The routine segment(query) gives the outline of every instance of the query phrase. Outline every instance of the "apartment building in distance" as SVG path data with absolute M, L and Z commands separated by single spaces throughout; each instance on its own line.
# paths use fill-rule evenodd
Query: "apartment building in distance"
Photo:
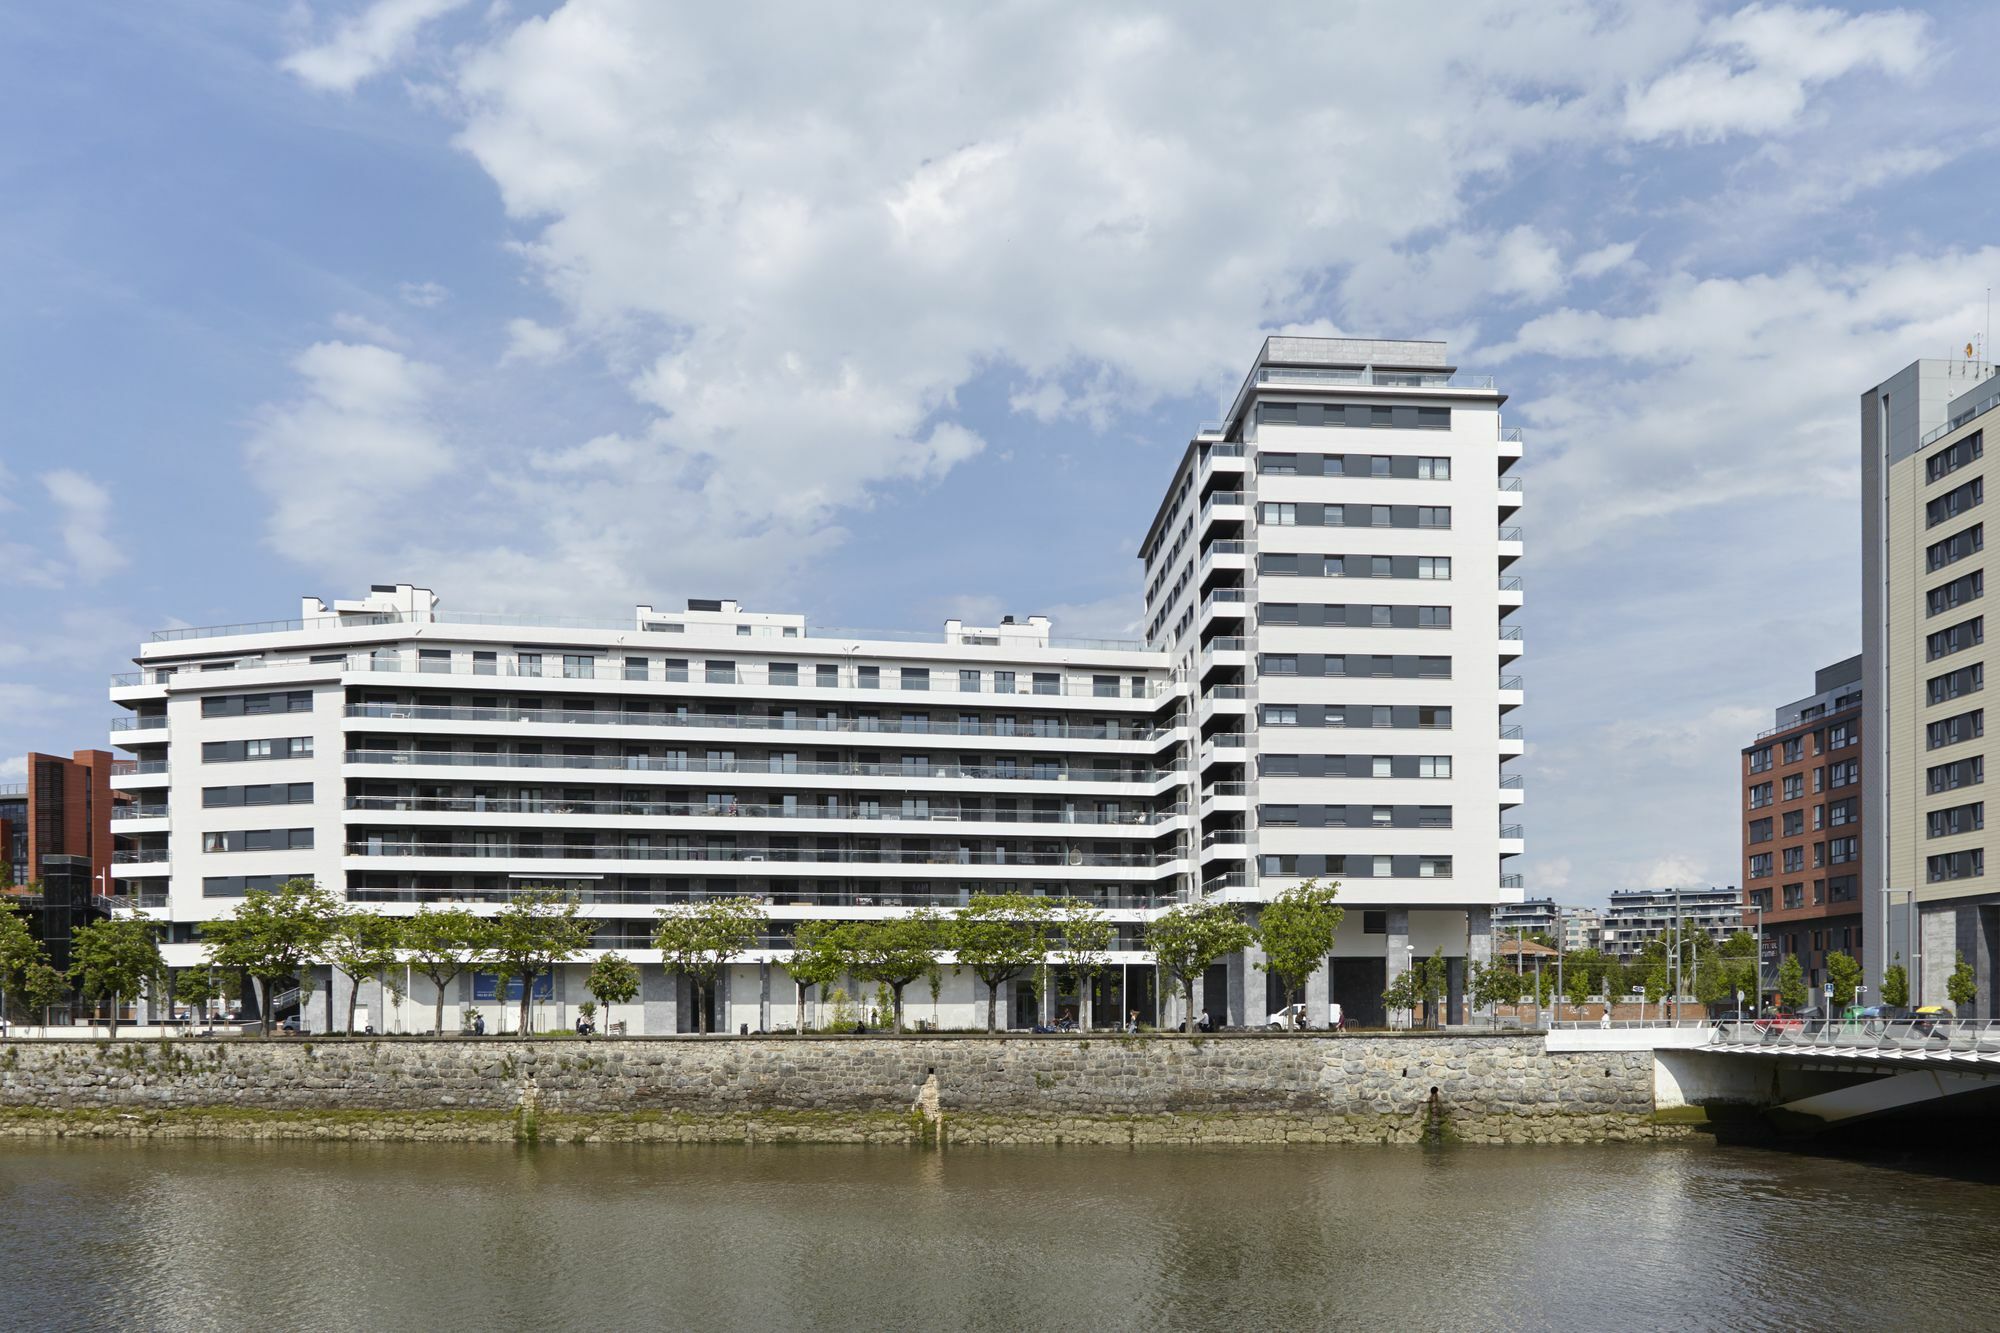
M 1863 491 L 1863 813 L 1869 833 L 1861 867 L 1868 981 L 1878 994 L 1883 971 L 1893 961 L 1909 968 L 1913 1004 L 1947 1003 L 1946 980 L 1960 955 L 1973 967 L 1978 996 L 1968 1017 L 1992 1018 L 2000 975 L 2000 887 L 1986 866 L 1984 843 L 1985 769 L 1990 747 L 1984 736 L 1984 566 L 1984 428 L 1999 420 L 2000 384 L 1985 361 L 1918 360 L 1860 396 Z
M 26 755 L 26 781 L 0 787 L 0 887 L 0 894 L 28 918 L 31 928 L 47 946 L 52 964 L 61 969 L 70 964 L 69 941 L 74 927 L 107 914 L 113 879 L 114 823 L 124 815 L 130 803 L 112 788 L 112 774 L 118 763 L 107 750 L 81 750 L 68 757 L 38 753 Z
M 1741 750 L 1744 901 L 1747 923 L 1760 932 L 1766 967 L 1776 967 L 1787 956 L 1799 958 L 1808 985 L 1816 991 L 1827 979 L 1825 957 L 1838 951 L 1859 959 L 1865 946 L 1860 879 L 1864 838 L 1862 814 L 1862 658 L 1858 655 L 1817 671 L 1812 695 L 1777 708 L 1773 725 Z
M 1553 942 L 1559 929 L 1559 921 L 1564 910 L 1558 906 L 1552 898 L 1536 898 L 1498 906 L 1494 911 L 1493 924 L 1495 932 L 1502 937 L 1527 937 L 1539 934 L 1547 934 Z
M 1624 964 L 1635 960 L 1650 941 L 1671 934 L 1678 920 L 1683 928 L 1704 932 L 1718 945 L 1743 928 L 1742 900 L 1735 886 L 1699 888 L 1672 888 L 1615 892 L 1609 895 L 1610 904 L 1601 921 L 1601 949 Z
M 750 895 L 770 914 L 770 934 L 718 986 L 712 1021 L 719 1029 L 789 1027 L 795 991 L 782 969 L 801 920 L 879 918 L 999 890 L 1082 900 L 1106 910 L 1118 928 L 1111 964 L 1091 996 L 1014 987 L 1001 1000 L 1010 1027 L 1087 1005 L 1098 1022 L 1179 1020 L 1142 942 L 1146 921 L 1174 904 L 1206 899 L 1256 906 L 1308 876 L 1339 880 L 1348 920 L 1308 1000 L 1341 999 L 1355 1022 L 1380 1020 L 1382 989 L 1420 954 L 1450 958 L 1455 1017 L 1468 960 L 1490 956 L 1492 908 L 1522 895 L 1505 862 L 1523 847 L 1505 812 L 1523 798 L 1508 762 L 1520 755 L 1518 655 L 1519 455 L 1490 380 L 1457 377 L 1440 344 L 1270 338 L 1224 420 L 1187 444 L 1142 547 L 1150 628 L 1146 642 L 1065 641 L 1039 616 L 925 636 L 835 631 L 716 598 L 600 623 L 457 612 L 412 584 L 380 585 L 356 601 L 304 600 L 296 621 L 162 631 L 140 648 L 137 672 L 114 680 L 115 743 L 130 754 L 115 782 L 140 803 L 119 826 L 117 886 L 139 910 L 166 922 L 170 964 L 197 962 L 199 924 L 296 875 L 392 915 L 447 901 L 489 913 L 530 885 L 573 892 L 595 929 L 591 951 L 552 980 L 550 1004 L 575 1005 L 589 961 L 614 949 L 641 965 L 641 997 L 608 1018 L 639 1034 L 694 1028 L 688 987 L 662 968 L 649 934 L 659 907 L 703 897 Z M 1226 1021 L 1260 1023 L 1275 1003 L 1253 953 L 1211 968 L 1196 1003 Z M 911 1016 L 956 1027 L 982 1023 L 986 997 L 968 975 L 950 973 L 934 1005 L 918 996 Z M 404 1014 L 365 987 L 364 1019 L 389 1031 L 428 1021 L 432 997 L 420 979 Z M 492 979 L 473 976 L 445 1000 L 457 1010 L 497 998 Z M 347 998 L 337 977 L 313 994 L 307 1027 Z

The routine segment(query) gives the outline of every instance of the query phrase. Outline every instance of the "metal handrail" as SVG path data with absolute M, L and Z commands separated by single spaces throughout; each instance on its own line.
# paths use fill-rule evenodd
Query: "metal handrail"
M 1930 1056 L 2000 1060 L 2000 1021 L 1960 1019 L 1948 1014 L 1942 1017 L 1860 1018 L 1826 1018 L 1804 1019 L 1779 1015 L 1750 1019 L 1715 1019 L 1711 1045 L 1887 1057 Z
M 933 719 L 784 717 L 761 714 L 669 713 L 637 713 L 605 710 L 482 708 L 441 705 L 353 704 L 344 709 L 346 717 L 392 720 L 448 720 L 547 724 L 764 730 L 792 733 L 851 732 L 861 734 L 887 734 L 996 737 L 1023 740 L 1097 740 L 1149 742 L 1170 734 L 1173 728 L 1121 727 L 1073 723 L 1063 719 L 1036 719 L 1023 726 Z
M 1498 532 L 1498 541 L 1523 541 L 1523 529 L 1518 526 L 1501 527 Z
M 984 823 L 1012 825 L 1151 826 L 1187 813 L 1187 806 L 1179 803 L 1155 809 L 1112 812 L 1078 811 L 999 812 L 948 806 L 918 810 L 904 809 L 896 802 L 828 806 L 802 803 L 791 806 L 766 802 L 654 801 L 617 801 L 538 797 L 418 797 L 367 795 L 347 797 L 345 807 L 351 810 L 398 812 L 444 811 L 450 813 L 569 816 L 628 816 L 654 818 L 731 818 L 889 822 Z
M 671 759 L 651 756 L 614 756 L 398 750 L 347 750 L 343 761 L 353 764 L 554 769 L 589 769 L 654 773 L 725 773 L 780 777 L 795 774 L 935 779 L 971 778 L 980 780 L 1133 783 L 1150 783 L 1172 779 L 1183 770 L 1181 766 L 1132 772 L 1051 766 L 1038 770 L 1032 763 L 1015 767 L 959 765 L 800 761 L 772 766 L 768 760 L 709 760 L 702 758 Z
M 1113 853 L 1066 849 L 1050 851 L 953 848 L 917 851 L 905 849 L 836 849 L 760 846 L 684 846 L 574 845 L 562 842 L 444 842 L 369 840 L 346 843 L 345 855 L 372 858 L 446 858 L 500 860 L 632 860 L 776 865 L 795 864 L 876 864 L 1159 868 L 1184 858 L 1172 853 Z

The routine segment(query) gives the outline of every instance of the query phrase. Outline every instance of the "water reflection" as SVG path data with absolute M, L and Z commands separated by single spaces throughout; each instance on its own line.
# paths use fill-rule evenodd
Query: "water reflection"
M 1420 1150 L 954 1150 L 942 1155 L 890 1149 L 600 1147 L 529 1152 L 479 1146 L 0 1144 L 0 1327 L 130 1329 L 599 1327 L 1015 1329 L 1029 1327 L 1789 1328 L 1838 1324 L 1985 1326 L 1985 1297 L 1974 1281 L 1885 1282 L 1876 1264 L 1852 1262 L 1857 1230 L 1871 1255 L 1921 1253 L 1946 1236 L 1957 1255 L 2000 1254 L 2000 1194 L 1973 1180 L 1929 1179 L 1863 1162 L 1700 1145 Z

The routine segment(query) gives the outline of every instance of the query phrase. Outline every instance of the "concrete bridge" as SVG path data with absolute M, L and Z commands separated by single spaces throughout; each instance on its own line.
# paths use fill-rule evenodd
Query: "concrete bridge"
M 1859 1022 L 1778 1020 L 1556 1028 L 1546 1038 L 1550 1052 L 1652 1049 L 1655 1057 L 1655 1106 L 1662 1111 L 1684 1106 L 1757 1108 L 1779 1125 L 1794 1130 L 1819 1130 L 1885 1116 L 2000 1116 L 2000 1023 L 1946 1019 Z

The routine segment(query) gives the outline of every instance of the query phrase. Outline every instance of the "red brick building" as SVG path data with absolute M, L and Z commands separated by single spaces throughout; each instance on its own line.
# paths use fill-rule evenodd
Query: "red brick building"
M 1745 928 L 1763 931 L 1766 993 L 1775 985 L 1776 970 L 1786 956 L 1797 956 L 1818 1002 L 1828 953 L 1842 952 L 1861 960 L 1863 918 L 1860 898 L 1861 842 L 1861 658 L 1856 656 L 1816 672 L 1815 694 L 1778 708 L 1774 725 L 1741 750 Z
M 102 873 L 99 892 L 108 892 L 113 847 L 112 810 L 119 798 L 109 786 L 114 757 L 106 751 L 82 750 L 67 758 L 36 753 L 28 754 L 26 781 L 0 788 L 0 864 L 9 882 L 19 885 L 42 880 L 45 858 L 50 856 L 87 857 L 93 881 Z

